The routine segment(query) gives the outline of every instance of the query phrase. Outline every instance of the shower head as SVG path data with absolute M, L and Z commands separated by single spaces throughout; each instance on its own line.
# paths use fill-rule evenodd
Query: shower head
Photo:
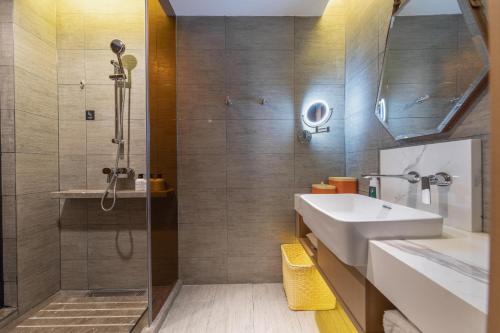
M 113 80 L 120 79 L 126 79 L 124 72 L 124 69 L 122 61 L 121 56 L 125 51 L 126 48 L 124 43 L 120 40 L 119 39 L 115 39 L 111 41 L 110 46 L 112 52 L 116 54 L 118 60 L 118 64 L 117 64 L 113 61 L 110 63 L 114 65 L 115 69 L 115 75 L 109 77 Z M 115 76 L 118 75 L 120 76 Z
M 114 53 L 119 57 L 124 53 L 126 48 L 124 43 L 122 41 L 118 39 L 115 39 L 111 41 L 110 46 L 111 49 L 113 53 Z

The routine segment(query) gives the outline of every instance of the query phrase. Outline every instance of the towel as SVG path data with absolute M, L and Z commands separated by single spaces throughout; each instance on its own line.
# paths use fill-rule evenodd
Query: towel
M 416 327 L 397 310 L 390 310 L 385 312 L 383 318 L 384 333 L 422 333 Z

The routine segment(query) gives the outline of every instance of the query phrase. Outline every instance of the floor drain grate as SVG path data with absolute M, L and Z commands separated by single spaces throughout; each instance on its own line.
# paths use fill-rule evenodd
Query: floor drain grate
M 88 292 L 87 296 L 90 297 L 115 297 L 134 296 L 145 296 L 147 291 L 143 290 L 93 290 Z

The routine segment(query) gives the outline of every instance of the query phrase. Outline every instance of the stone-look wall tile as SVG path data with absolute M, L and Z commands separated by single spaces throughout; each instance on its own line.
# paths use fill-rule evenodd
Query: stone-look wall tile
M 108 260 L 122 261 L 125 267 L 127 261 L 132 260 L 146 259 L 147 255 L 147 239 L 146 225 L 104 225 L 100 226 L 96 225 L 89 225 L 88 230 L 88 256 L 89 260 Z
M 48 193 L 38 193 L 34 194 L 18 195 L 16 199 L 17 203 L 17 235 L 20 240 L 24 235 L 33 234 L 49 229 L 53 230 L 57 228 L 59 217 L 59 204 L 56 200 L 52 199 Z
M 282 258 L 278 256 L 271 257 L 267 256 L 249 257 L 232 257 L 228 257 L 227 269 L 228 279 L 228 283 L 277 283 L 282 282 L 282 269 L 281 264 Z
M 90 84 L 85 87 L 84 93 L 85 99 L 84 109 L 95 111 L 95 120 L 115 120 L 114 93 L 114 85 L 98 85 Z M 146 118 L 145 105 L 145 87 L 134 84 L 132 88 L 126 93 L 130 92 L 130 96 L 127 96 L 127 104 L 130 103 L 130 111 L 128 104 L 125 112 L 126 119 L 137 120 L 143 120 Z
M 10 110 L 0 109 L 0 113 L 1 119 L 0 118 L 1 146 L 1 153 L 11 153 L 15 152 L 15 114 L 14 110 Z
M 15 73 L 15 109 L 54 119 L 58 119 L 57 104 L 57 87 L 55 82 L 51 82 L 30 73 L 20 68 L 16 68 Z
M 61 50 L 66 48 L 66 50 L 71 49 L 79 50 L 84 49 L 85 37 L 85 24 L 84 15 L 80 13 L 69 13 L 65 14 L 61 13 L 57 15 L 57 48 Z
M 228 151 L 232 154 L 270 154 L 274 153 L 279 154 L 292 154 L 294 150 L 293 148 L 294 136 L 294 120 L 229 120 L 227 133 L 228 139 Z
M 87 140 L 86 144 L 87 154 L 115 154 L 117 149 L 116 144 L 111 143 L 111 139 L 115 136 L 114 120 L 107 120 L 99 121 L 95 120 L 87 123 L 86 130 L 87 131 L 86 136 Z M 124 124 L 124 132 L 123 136 L 126 141 L 125 148 L 125 154 L 144 154 L 146 145 L 145 121 L 141 120 L 129 120 L 128 124 Z M 130 127 L 130 133 L 128 130 Z
M 328 177 L 335 176 L 342 176 L 345 171 L 345 158 L 344 154 L 295 154 L 295 187 L 307 187 L 313 184 L 317 184 L 323 182 L 328 183 Z
M 82 50 L 58 50 L 58 84 L 79 84 L 81 81 L 85 81 L 85 52 Z
M 9 23 L 13 22 L 13 4 L 14 0 L 4 0 L 0 2 L 0 22 L 5 23 Z
M 89 289 L 88 283 L 87 268 L 87 260 L 61 260 L 61 290 L 85 290 Z
M 59 155 L 59 187 L 61 191 L 67 190 L 82 189 L 86 189 L 86 155 L 72 155 Z
M 345 60 L 345 55 L 341 52 L 334 52 L 330 49 L 320 49 L 301 48 L 295 51 L 295 82 L 302 85 L 321 84 L 344 84 Z
M 225 48 L 225 31 L 226 29 L 224 17 L 178 17 L 177 22 L 177 29 L 178 41 L 177 48 L 181 49 L 216 50 Z
M 14 62 L 14 48 L 13 25 L 10 23 L 0 23 L 0 43 L 1 47 L 0 52 L 0 66 L 13 66 Z
M 231 97 L 232 104 L 227 110 L 227 119 L 250 119 L 273 120 L 293 120 L 295 117 L 293 111 L 293 85 L 279 85 L 257 84 L 248 84 L 244 85 L 231 85 L 227 87 L 227 95 Z M 261 103 L 264 98 L 264 104 Z
M 179 165 L 180 194 L 179 199 L 181 225 L 180 248 L 181 257 L 180 264 L 181 279 L 190 283 L 225 283 L 276 282 L 281 280 L 280 243 L 295 242 L 294 228 L 293 195 L 297 181 L 302 177 L 325 178 L 333 174 L 344 175 L 344 19 L 344 0 L 336 0 L 329 10 L 329 18 L 253 17 L 210 18 L 200 17 L 180 18 L 178 40 L 178 118 L 181 122 Z M 295 132 L 302 128 L 300 113 L 304 105 L 319 99 L 326 100 L 336 111 L 328 124 L 331 128 L 331 133 L 315 136 L 310 145 L 298 145 Z M 302 174 L 296 174 L 296 160 L 312 160 L 307 171 L 301 170 Z M 308 193 L 311 185 L 307 179 L 298 185 L 298 191 Z M 317 154 L 325 158 L 315 166 Z M 227 95 L 232 105 L 223 105 Z M 215 127 L 222 129 L 224 133 L 215 133 Z M 217 22 L 207 27 L 212 19 Z M 189 126 L 196 120 L 196 126 Z
M 56 154 L 36 154 L 16 153 L 16 194 L 23 194 L 58 191 L 58 159 Z
M 88 289 L 147 289 L 147 261 L 143 259 L 133 260 L 128 260 L 125 265 L 123 260 L 105 259 L 101 259 L 97 260 L 88 260 Z
M 299 49 L 306 49 L 308 48 L 313 50 L 324 49 L 330 49 L 344 51 L 345 45 L 345 19 L 344 15 L 338 15 L 334 18 L 326 16 L 320 17 L 295 17 L 295 47 Z
M 4 239 L 9 238 L 16 239 L 16 197 L 12 195 L 8 196 L 4 195 L 2 197 L 2 236 Z
M 201 120 L 218 120 L 226 118 L 225 91 L 224 86 L 210 85 L 190 85 L 186 86 L 179 86 L 177 90 L 177 115 L 180 120 L 196 119 Z
M 183 155 L 179 156 L 178 168 L 179 176 L 179 185 L 182 187 L 210 188 L 222 188 L 226 187 L 226 155 L 215 155 L 198 154 L 194 155 Z
M 19 308 L 22 313 L 28 310 L 60 289 L 60 253 L 59 234 L 57 226 L 35 233 L 18 234 L 18 296 Z
M 201 50 L 193 49 L 187 50 L 179 49 L 177 56 L 177 78 L 179 86 L 188 85 L 202 85 L 223 86 L 225 81 L 224 70 L 225 65 L 224 60 L 225 50 Z
M 86 260 L 87 258 L 88 246 L 87 225 L 83 224 L 78 225 L 66 225 L 62 226 L 60 230 L 61 246 L 61 261 Z
M 17 279 L 17 244 L 15 238 L 2 239 L 3 251 L 3 282 L 15 282 Z
M 145 216 L 146 212 L 146 203 L 144 199 L 126 199 L 118 200 L 114 209 L 109 212 L 104 212 L 101 208 L 100 199 L 88 200 L 88 224 L 96 226 L 111 225 L 115 225 L 121 227 L 132 227 L 135 229 L 145 228 L 146 224 Z
M 61 199 L 60 202 L 60 225 L 64 228 L 65 226 L 80 225 L 87 225 L 87 204 L 88 204 L 86 200 L 72 199 Z
M 217 258 L 180 258 L 180 277 L 185 284 L 208 284 L 227 283 L 227 261 L 225 257 L 219 257 Z
M 226 27 L 226 44 L 228 49 L 239 50 L 249 50 L 253 49 L 260 50 L 293 50 L 294 46 L 294 17 L 228 17 Z
M 15 104 L 15 95 L 14 91 L 15 87 L 14 72 L 14 68 L 11 66 L 0 66 L 0 73 L 1 77 L 0 84 L 0 110 L 13 110 L 15 107 L 14 102 Z
M 280 256 L 280 245 L 282 244 L 295 242 L 294 230 L 295 224 L 291 222 L 289 223 L 259 223 L 255 224 L 251 223 L 228 225 L 228 246 L 231 250 L 231 256 L 240 257 L 252 257 L 275 256 Z
M 14 39 L 15 37 L 14 54 L 15 58 L 14 60 L 15 66 L 23 69 L 39 77 L 51 82 L 57 82 L 57 56 L 55 47 L 41 40 L 31 33 L 16 25 L 14 25 Z
M 56 2 L 53 0 L 39 0 L 35 1 L 25 0 L 16 0 L 14 3 L 14 23 L 19 26 L 28 31 L 48 44 L 55 48 L 56 42 Z
M 227 255 L 228 249 L 227 238 L 228 240 L 227 229 L 226 225 L 205 225 L 183 224 L 179 224 L 179 254 L 180 258 L 210 258 L 223 257 Z
M 18 303 L 17 300 L 18 299 L 17 294 L 17 282 L 5 282 L 4 285 L 4 305 L 17 308 Z
M 293 51 L 271 50 L 226 50 L 226 61 L 225 66 L 227 82 L 228 85 L 249 84 L 287 85 L 293 83 Z
M 16 153 L 2 153 L 0 164 L 1 162 L 2 185 L 2 195 L 15 195 L 16 191 Z
M 294 176 L 293 173 L 293 154 L 232 154 L 228 156 L 228 186 L 231 188 L 259 188 L 292 187 Z
M 291 189 L 287 188 L 272 188 L 270 189 L 230 189 L 228 195 L 227 212 L 228 210 L 228 224 L 234 224 L 271 223 L 291 223 L 294 221 L 293 194 Z
M 17 110 L 15 114 L 16 140 L 15 141 L 16 151 L 19 153 L 31 153 L 36 154 L 40 153 L 57 154 L 58 150 L 58 120 L 39 116 Z
M 180 120 L 178 123 L 178 138 L 179 154 L 225 154 L 226 150 L 226 121 L 222 120 Z M 196 132 L 196 136 L 192 134 Z
M 83 121 L 79 121 L 61 120 L 59 123 L 59 155 L 84 155 L 86 152 L 86 123 Z
M 188 188 L 179 188 L 179 223 L 184 224 L 220 225 L 225 225 L 227 219 L 226 204 L 226 188 L 214 189 L 203 189 L 186 187 Z
M 140 12 L 134 13 L 107 13 L 99 12 L 85 15 L 85 49 L 90 50 L 105 50 L 109 48 L 110 41 L 114 39 L 119 39 L 125 41 L 128 50 L 142 50 L 145 48 L 144 25 L 144 8 Z M 117 30 L 117 21 L 121 26 Z
M 68 120 L 73 121 L 78 121 L 76 120 L 85 121 L 85 94 L 86 90 L 81 89 L 79 85 L 58 85 L 58 99 L 59 119 L 62 121 Z

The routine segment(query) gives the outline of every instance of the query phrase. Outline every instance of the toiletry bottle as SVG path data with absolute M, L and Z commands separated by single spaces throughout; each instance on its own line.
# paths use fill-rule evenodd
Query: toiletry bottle
M 369 192 L 369 196 L 373 198 L 379 198 L 379 182 L 377 177 L 372 177 L 371 179 L 370 177 Z
M 143 174 L 139 174 L 138 177 L 135 182 L 135 190 L 138 191 L 146 191 L 147 187 L 147 182 L 144 178 L 144 176 Z

